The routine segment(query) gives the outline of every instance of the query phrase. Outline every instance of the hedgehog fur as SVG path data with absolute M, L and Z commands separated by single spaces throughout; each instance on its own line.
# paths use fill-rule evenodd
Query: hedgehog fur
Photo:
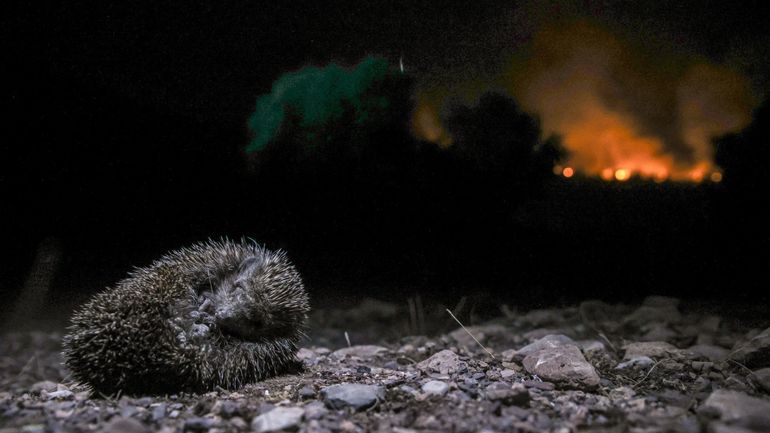
M 68 333 L 63 340 L 63 359 L 76 380 L 91 386 L 93 390 L 109 395 L 119 391 L 132 394 L 207 390 L 218 386 L 229 389 L 297 369 L 300 365 L 296 359 L 297 342 L 302 335 L 309 308 L 309 300 L 298 272 L 282 251 L 271 252 L 251 241 L 236 242 L 224 240 L 201 243 L 169 253 L 147 267 L 136 269 L 114 287 L 96 295 L 74 313 Z

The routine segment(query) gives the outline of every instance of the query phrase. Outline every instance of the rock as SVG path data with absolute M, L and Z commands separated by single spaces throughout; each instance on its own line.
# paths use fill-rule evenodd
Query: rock
M 529 388 L 533 388 L 545 391 L 551 391 L 555 389 L 554 383 L 535 380 L 526 380 L 521 383 L 526 386 L 525 387 Z
M 639 367 L 640 368 L 644 368 L 653 365 L 655 361 L 649 357 L 645 356 L 639 356 L 631 358 L 627 361 L 619 363 L 615 368 L 617 370 Z
M 495 382 L 486 387 L 484 394 L 490 401 L 499 401 L 507 405 L 524 406 L 529 406 L 530 396 L 528 390 L 522 383 L 514 383 L 513 385 L 503 382 Z
M 41 391 L 45 391 L 48 393 L 56 392 L 57 388 L 57 383 L 51 381 L 45 380 L 47 381 L 43 381 L 37 382 L 30 387 L 30 391 L 34 393 L 40 393 Z
M 626 386 L 623 386 L 612 389 L 609 393 L 609 397 L 611 401 L 622 401 L 629 400 L 634 397 L 636 393 L 633 388 Z
M 193 417 L 185 420 L 184 425 L 184 432 L 206 432 L 210 430 L 215 424 L 214 420 L 210 418 L 200 417 Z
M 730 354 L 728 358 L 741 363 L 747 367 L 752 368 L 770 367 L 770 328 L 767 328 L 747 342 L 739 344 Z
M 436 380 L 432 380 L 425 383 L 421 388 L 423 392 L 429 395 L 435 395 L 442 396 L 449 391 L 449 385 L 445 382 Z
M 306 420 L 310 420 L 319 419 L 329 412 L 323 403 L 319 401 L 314 401 L 304 406 L 304 415 Z
M 373 358 L 383 353 L 388 351 L 388 349 L 384 347 L 375 345 L 359 345 L 336 350 L 330 355 L 335 358 L 340 359 L 350 356 L 366 359 Z
M 687 350 L 698 356 L 706 358 L 713 362 L 720 362 L 724 360 L 728 356 L 729 352 L 728 350 L 719 346 L 703 344 L 698 344 L 688 348 Z
M 351 407 L 357 410 L 365 409 L 371 407 L 379 400 L 384 399 L 384 390 L 381 386 L 358 384 L 345 383 L 328 386 L 322 389 L 321 393 L 326 406 L 332 409 L 342 409 L 346 407 Z
M 698 410 L 700 414 L 715 415 L 723 421 L 733 421 L 748 417 L 753 417 L 766 418 L 770 421 L 770 401 L 750 396 L 742 392 L 721 389 L 715 391 L 706 399 Z
M 681 350 L 669 343 L 660 341 L 653 342 L 638 342 L 626 344 L 622 347 L 625 351 L 623 360 L 629 360 L 633 358 L 645 356 L 652 358 L 676 358 L 684 356 L 684 351 Z
M 41 391 L 41 396 L 48 399 L 71 399 L 75 394 L 71 391 L 66 389 L 50 392 Z
M 152 408 L 152 420 L 157 422 L 158 421 L 164 419 L 166 415 L 166 405 L 165 403 L 161 403 Z
M 585 354 L 606 352 L 607 350 L 605 345 L 603 342 L 596 340 L 582 340 L 576 343 Z
M 500 371 L 500 374 L 501 378 L 505 379 L 509 379 L 515 376 L 516 375 L 516 371 L 512 369 L 504 369 Z
M 749 377 L 750 380 L 767 393 L 770 393 L 770 368 L 765 368 L 754 371 Z
M 549 334 L 519 349 L 513 354 L 511 359 L 519 362 L 529 355 L 543 349 L 552 348 L 565 345 L 566 344 L 574 344 L 574 341 L 570 337 L 559 334 Z
M 144 433 L 149 432 L 149 429 L 139 421 L 132 418 L 115 417 L 105 424 L 101 431 L 104 433 Z
M 305 400 L 314 398 L 316 394 L 315 390 L 312 386 L 306 385 L 302 387 L 297 391 L 297 397 L 301 400 Z
M 318 364 L 318 358 L 317 353 L 313 351 L 305 348 L 300 348 L 297 352 L 296 357 L 305 365 L 309 367 Z
M 459 356 L 455 353 L 449 350 L 442 350 L 432 356 L 417 364 L 416 363 L 416 368 L 426 373 L 454 374 L 463 371 L 467 369 L 467 364 L 459 359 Z
M 483 342 L 491 336 L 500 335 L 505 335 L 510 331 L 503 326 L 495 324 L 490 325 L 472 326 L 466 327 L 470 333 L 474 336 L 481 342 Z M 478 345 L 468 333 L 462 328 L 458 328 L 449 334 L 459 345 L 469 347 L 478 347 Z
M 254 418 L 251 425 L 252 429 L 257 433 L 276 432 L 286 430 L 297 430 L 305 412 L 302 408 L 294 407 L 277 407 Z
M 524 366 L 528 372 L 553 382 L 562 383 L 569 386 L 577 386 L 593 388 L 599 385 L 600 379 L 593 366 L 587 362 L 580 350 L 575 345 L 563 345 L 540 350 L 525 357 L 523 361 Z

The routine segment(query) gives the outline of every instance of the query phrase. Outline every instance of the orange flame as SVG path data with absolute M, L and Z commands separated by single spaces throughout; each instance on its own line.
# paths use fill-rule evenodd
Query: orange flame
M 535 35 L 528 59 L 515 59 L 504 78 L 512 95 L 528 110 L 540 116 L 545 134 L 559 134 L 569 156 L 563 167 L 555 167 L 554 173 L 569 178 L 579 173 L 609 181 L 625 181 L 635 177 L 657 181 L 720 182 L 723 178 L 713 160 L 712 138 L 739 129 L 748 123 L 754 102 L 748 79 L 731 69 L 702 61 L 686 63 L 678 68 L 668 67 L 658 58 L 645 57 L 631 50 L 630 46 L 605 30 L 583 20 L 545 27 Z M 436 108 L 442 105 L 436 97 L 431 101 L 421 94 L 411 122 L 415 136 L 447 147 L 452 139 L 440 123 Z

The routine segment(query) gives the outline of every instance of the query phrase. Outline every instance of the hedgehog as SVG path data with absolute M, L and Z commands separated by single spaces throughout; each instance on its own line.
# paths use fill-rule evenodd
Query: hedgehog
M 63 341 L 63 358 L 74 379 L 105 395 L 113 395 L 119 392 L 131 394 L 155 394 L 202 391 L 220 388 L 233 389 L 277 375 L 300 370 L 301 364 L 296 358 L 298 340 L 303 336 L 309 309 L 309 298 L 300 276 L 283 251 L 272 252 L 252 241 L 209 241 L 168 253 L 146 268 L 137 268 L 115 286 L 97 294 L 75 312 Z

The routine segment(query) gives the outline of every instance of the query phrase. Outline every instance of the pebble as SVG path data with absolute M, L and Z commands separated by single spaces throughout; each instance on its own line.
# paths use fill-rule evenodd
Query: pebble
M 600 379 L 594 367 L 588 363 L 578 348 L 573 345 L 564 345 L 541 350 L 529 355 L 522 361 L 524 366 L 529 373 L 553 382 L 560 383 L 570 386 L 578 386 L 590 388 L 594 388 L 599 385 Z
M 627 344 L 622 347 L 625 351 L 623 360 L 629 360 L 634 358 L 643 356 L 651 358 L 667 358 L 679 356 L 684 352 L 669 343 L 661 341 L 653 341 L 651 342 L 636 342 Z
M 446 394 L 449 390 L 449 386 L 446 382 L 434 380 L 432 380 L 425 383 L 421 388 L 423 392 L 429 395 L 435 395 L 442 396 Z
M 39 393 L 42 391 L 49 393 L 51 393 L 57 390 L 57 383 L 51 381 L 45 380 L 47 381 L 43 381 L 37 382 L 30 387 L 30 391 L 34 393 Z
M 333 385 L 323 388 L 321 392 L 324 402 L 329 408 L 337 410 L 347 407 L 351 407 L 357 410 L 367 409 L 372 406 L 379 400 L 384 399 L 384 390 L 381 386 L 348 383 Z
M 149 429 L 138 420 L 130 418 L 114 417 L 106 424 L 104 426 L 101 432 L 106 433 L 144 433 L 149 432 Z
M 305 412 L 302 408 L 294 407 L 275 407 L 275 408 L 254 418 L 251 425 L 253 431 L 259 433 L 276 432 L 284 430 L 296 428 L 301 421 Z
M 513 385 L 503 382 L 494 382 L 485 389 L 484 393 L 487 398 L 492 401 L 499 401 L 507 405 L 524 406 L 528 406 L 530 401 L 530 397 L 529 393 L 524 385 L 520 383 L 514 383 Z
M 304 413 L 305 419 L 310 420 L 319 419 L 328 413 L 329 411 L 325 406 L 323 402 L 317 401 L 313 401 L 304 406 Z
M 215 425 L 215 421 L 211 418 L 199 417 L 194 417 L 185 419 L 184 426 L 184 431 L 197 432 L 204 432 L 209 430 Z
M 442 350 L 416 365 L 416 368 L 426 373 L 455 374 L 467 369 L 467 364 L 461 360 L 457 354 L 449 350 Z
M 69 390 L 64 389 L 56 391 L 50 392 L 41 391 L 41 395 L 45 398 L 50 399 L 68 399 L 73 397 L 74 393 Z
M 513 354 L 511 359 L 520 362 L 527 356 L 540 350 L 552 348 L 565 345 L 566 344 L 574 344 L 574 341 L 568 336 L 560 334 L 549 334 L 519 349 Z
M 729 422 L 733 422 L 748 418 L 752 418 L 758 421 L 766 421 L 770 427 L 770 401 L 750 396 L 742 392 L 721 389 L 715 391 L 706 399 L 698 410 L 699 414 L 709 417 L 714 415 L 723 421 Z

